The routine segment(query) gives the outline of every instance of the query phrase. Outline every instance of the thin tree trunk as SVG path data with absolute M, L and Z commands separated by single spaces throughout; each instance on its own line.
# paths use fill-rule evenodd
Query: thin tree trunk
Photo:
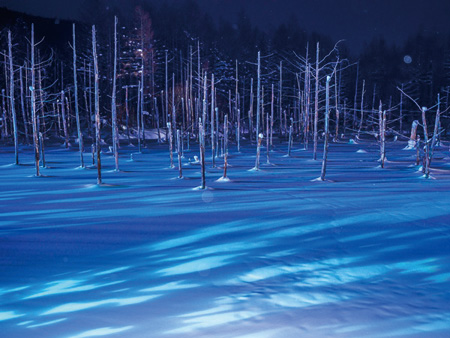
M 170 164 L 170 168 L 174 168 L 175 167 L 173 161 L 173 144 L 172 129 L 171 122 L 168 122 L 167 124 L 168 132 L 169 146 Z
M 256 123 L 256 138 L 260 137 L 259 136 L 260 120 L 261 97 L 261 68 L 260 51 L 258 51 L 258 59 L 257 78 L 257 96 Z
M 319 110 L 319 57 L 319 42 L 317 42 L 316 49 L 316 70 L 315 77 L 316 75 L 315 82 L 315 105 L 314 126 L 314 138 L 313 159 L 316 160 L 317 158 L 318 134 L 318 130 Z
M 77 73 L 76 58 L 77 58 L 76 49 L 76 35 L 75 24 L 73 24 L 73 65 L 74 87 L 74 92 L 76 120 L 77 126 L 78 137 L 80 157 L 80 164 L 81 168 L 85 167 L 84 163 L 83 154 L 84 148 L 83 137 L 81 129 L 78 99 Z
M 10 105 L 11 113 L 13 121 L 14 140 L 15 150 L 15 164 L 18 165 L 19 163 L 19 150 L 18 135 L 17 118 L 15 108 L 15 101 L 14 78 L 13 60 L 12 53 L 12 43 L 11 32 L 12 31 L 8 30 L 8 42 L 9 58 L 10 78 L 9 76 L 10 84 L 9 82 L 10 88 L 9 93 L 10 101 Z
M 40 176 L 39 162 L 40 162 L 39 148 L 38 129 L 37 124 L 36 103 L 35 88 L 36 90 L 35 67 L 35 53 L 34 30 L 34 24 L 32 24 L 31 41 L 31 100 L 32 121 L 33 131 L 33 139 L 35 156 L 35 160 L 36 176 Z
M 179 129 L 177 129 L 177 149 L 178 161 L 179 173 L 179 177 L 177 178 L 183 178 L 182 169 L 182 152 L 181 147 L 182 149 L 181 142 L 181 133 Z
M 201 172 L 201 184 L 200 188 L 204 190 L 205 188 L 206 190 L 206 185 L 205 164 L 205 135 L 202 122 L 199 118 L 199 136 L 200 152 Z
M 328 140 L 329 136 L 329 99 L 330 101 L 329 92 L 329 86 L 331 78 L 330 76 L 327 76 L 326 85 L 326 99 L 325 120 L 325 129 L 324 148 L 322 166 L 320 180 L 323 181 L 325 180 L 327 166 L 328 148 L 329 144 Z
M 101 168 L 101 131 L 100 113 L 99 90 L 99 73 L 97 56 L 97 52 L 96 31 L 95 24 L 92 27 L 92 47 L 93 51 L 94 73 L 94 84 L 95 106 L 95 114 L 96 136 L 96 145 L 97 167 L 97 184 L 100 185 L 102 184 Z
M 61 93 L 60 99 L 61 107 L 62 118 L 63 122 L 64 138 L 65 139 L 64 144 L 66 148 L 69 148 L 69 136 L 68 132 L 67 119 L 65 111 L 65 94 L 64 89 Z
M 227 162 L 228 156 L 228 115 L 225 115 L 224 120 L 224 171 L 223 178 L 225 179 L 227 178 L 227 174 L 228 160 Z
M 215 168 L 216 166 L 215 160 L 216 156 L 215 149 L 215 123 L 214 119 L 215 111 L 215 100 L 214 96 L 215 90 L 214 84 L 215 80 L 214 78 L 214 74 L 212 74 L 211 79 L 211 105 L 210 116 L 211 114 L 210 121 L 211 140 L 212 160 L 212 167 Z
M 260 151 L 263 138 L 264 137 L 262 133 L 258 134 L 258 136 L 257 151 L 255 165 L 254 170 L 258 171 L 259 170 L 260 162 Z
M 19 75 L 20 79 L 20 87 L 21 105 L 22 115 L 25 133 L 25 137 L 27 145 L 28 144 L 30 144 L 29 137 L 28 125 L 28 121 L 26 112 L 25 103 L 23 80 L 23 66 L 21 66 Z
M 424 134 L 424 140 L 425 144 L 424 151 L 425 152 L 424 157 L 424 166 L 423 171 L 425 175 L 425 178 L 429 178 L 430 170 L 429 171 L 430 158 L 430 154 L 429 139 L 427 127 L 426 113 L 427 109 L 426 107 L 422 107 L 421 111 L 422 115 L 422 123 Z
M 115 171 L 119 171 L 118 139 L 117 115 L 116 96 L 117 69 L 117 28 L 118 20 L 116 16 L 114 19 L 114 57 L 113 84 L 111 101 L 112 119 L 112 136 L 113 148 L 115 163 Z
M 360 133 L 361 131 L 364 118 L 364 103 L 365 85 L 365 80 L 363 80 L 362 90 L 361 97 L 361 117 L 358 131 L 357 136 L 358 140 L 360 137 Z

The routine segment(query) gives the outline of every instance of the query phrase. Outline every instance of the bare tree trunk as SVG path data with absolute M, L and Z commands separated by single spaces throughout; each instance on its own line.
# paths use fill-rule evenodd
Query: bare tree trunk
M 356 81 L 355 88 L 354 104 L 353 117 L 353 127 L 357 126 L 356 125 L 356 120 L 357 102 L 358 85 L 359 75 L 359 62 L 358 60 L 357 67 Z
M 172 129 L 171 122 L 168 122 L 167 124 L 168 132 L 169 146 L 170 164 L 170 168 L 174 168 L 175 167 L 173 161 L 173 144 Z
M 131 140 L 129 126 L 129 111 L 128 98 L 128 94 L 129 86 L 126 86 L 125 89 L 125 101 L 126 119 L 126 125 L 128 142 L 131 146 Z
M 316 51 L 316 63 L 315 94 L 315 105 L 314 126 L 314 138 L 313 159 L 316 160 L 317 158 L 318 134 L 318 130 L 319 110 L 319 57 L 319 42 L 317 42 Z
M 381 168 L 385 168 L 386 152 L 386 110 L 384 110 L 382 114 L 382 124 L 381 143 Z
M 32 117 L 33 135 L 33 139 L 35 156 L 35 160 L 36 176 L 40 176 L 39 162 L 40 162 L 39 148 L 38 129 L 37 124 L 36 103 L 35 88 L 36 90 L 35 67 L 35 53 L 34 30 L 34 24 L 32 24 L 31 41 L 31 75 L 32 79 L 31 80 L 31 105 Z
M 336 117 L 335 134 L 334 141 L 337 142 L 339 137 L 339 119 L 340 115 L 339 108 L 338 104 L 339 104 L 338 84 L 337 79 L 337 73 L 336 71 L 334 75 L 335 91 L 335 107 Z
M 138 152 L 141 153 L 141 125 L 140 121 L 141 121 L 140 115 L 141 105 L 142 96 L 141 87 L 142 83 L 140 80 L 138 83 L 138 94 L 137 107 L 136 114 L 137 118 L 136 119 L 137 126 L 138 132 L 137 130 L 138 146 Z
M 330 76 L 327 76 L 326 85 L 326 99 L 325 120 L 325 129 L 324 148 L 322 166 L 320 180 L 323 181 L 325 180 L 327 164 L 328 150 L 329 142 L 328 144 L 329 132 L 329 99 L 330 101 L 329 92 L 329 86 L 331 78 Z
M 257 96 L 256 123 L 256 136 L 258 139 L 259 135 L 260 121 L 261 95 L 260 97 L 261 91 L 261 68 L 260 51 L 258 51 L 258 59 L 257 78 Z
M 25 100 L 24 94 L 23 77 L 23 71 L 22 73 L 23 66 L 21 66 L 19 75 L 20 79 L 20 87 L 21 105 L 22 115 L 25 133 L 26 143 L 30 144 L 29 140 L 28 121 L 24 102 Z
M 112 119 L 112 135 L 113 149 L 115 161 L 115 171 L 119 171 L 119 165 L 118 144 L 119 140 L 118 139 L 117 115 L 116 96 L 117 69 L 117 28 L 118 20 L 116 16 L 114 19 L 114 61 L 113 80 L 113 84 L 111 101 Z
M 293 127 L 293 120 L 294 119 L 290 118 L 289 136 L 288 145 L 288 155 L 290 158 L 291 154 L 292 141 Z
M 364 118 L 364 103 L 365 85 L 365 80 L 363 80 L 362 90 L 361 97 L 361 117 L 358 131 L 357 136 L 358 140 L 360 137 L 360 133 L 361 131 Z
M 420 164 L 420 135 L 417 135 L 415 146 L 416 148 L 416 166 L 419 166 Z
M 270 126 L 270 148 L 274 147 L 273 146 L 273 133 L 274 115 L 274 85 L 272 82 L 271 104 L 271 109 Z
M 95 90 L 94 88 L 95 102 L 95 114 L 96 136 L 96 144 L 97 166 L 97 184 L 100 185 L 102 184 L 101 169 L 101 134 L 100 130 L 101 126 L 100 115 L 99 89 L 99 73 L 97 56 L 97 52 L 96 31 L 95 24 L 92 27 L 92 48 L 93 52 L 94 72 L 94 84 Z
M 262 142 L 264 135 L 262 133 L 258 134 L 258 136 L 257 151 L 255 165 L 254 170 L 259 170 L 260 162 L 260 150 Z
M 268 164 L 270 164 L 270 141 L 271 135 L 270 133 L 270 138 L 268 134 L 266 138 L 266 153 L 267 157 L 266 162 Z M 266 114 L 266 127 L 267 133 L 271 132 L 269 125 L 269 114 Z M 273 111 L 272 112 L 273 114 Z
M 18 165 L 19 163 L 19 152 L 18 133 L 17 120 L 15 108 L 15 101 L 14 78 L 13 60 L 12 53 L 12 43 L 11 32 L 12 31 L 8 30 L 8 42 L 9 58 L 10 78 L 9 76 L 10 84 L 9 82 L 10 88 L 9 93 L 10 101 L 10 105 L 11 113 L 13 121 L 14 140 L 15 150 L 15 164 Z
M 424 166 L 423 171 L 425 175 L 425 178 L 429 178 L 430 170 L 429 171 L 430 157 L 430 153 L 429 140 L 427 127 L 426 112 L 428 110 L 425 106 L 421 108 L 422 118 L 422 123 L 424 134 L 424 140 L 425 144 L 424 151 L 425 152 L 424 157 Z
M 199 136 L 200 152 L 201 172 L 201 184 L 200 188 L 204 190 L 206 187 L 205 166 L 205 145 L 204 143 L 205 139 L 205 135 L 202 122 L 203 121 L 199 120 Z
M 182 169 L 182 154 L 181 147 L 182 149 L 181 142 L 181 133 L 179 129 L 177 129 L 177 149 L 178 161 L 179 173 L 179 177 L 177 178 L 183 178 Z
M 224 120 L 224 171 L 223 178 L 226 179 L 227 177 L 227 170 L 228 164 L 227 160 L 228 156 L 228 115 L 225 115 Z
M 436 144 L 437 144 L 439 134 L 440 116 L 441 115 L 440 108 L 440 94 L 438 94 L 438 100 L 436 116 L 435 121 L 434 130 L 431 145 L 430 154 L 429 165 L 431 165 L 432 160 Z
M 158 144 L 162 143 L 161 142 L 160 129 L 160 118 L 159 111 L 157 103 L 157 99 L 158 98 L 154 97 L 154 105 L 156 113 L 157 132 L 158 136 Z
M 215 160 L 216 156 L 215 149 L 215 123 L 214 119 L 215 111 L 215 100 L 214 95 L 215 91 L 214 82 L 215 82 L 214 78 L 214 74 L 212 74 L 211 79 L 211 107 L 210 116 L 211 114 L 210 121 L 211 140 L 212 158 L 212 167 L 215 168 L 216 166 Z
M 253 103 L 254 99 L 253 88 L 253 78 L 251 78 L 250 97 L 249 117 L 249 136 L 250 142 L 252 142 L 253 126 Z
M 403 94 L 401 91 L 400 95 L 400 99 L 399 110 L 400 108 L 399 117 L 399 130 L 400 134 L 403 134 Z M 401 88 L 402 90 L 403 92 L 403 83 Z
M 282 61 L 280 61 L 280 65 L 279 84 L 279 120 L 280 122 L 279 129 L 280 127 L 279 131 L 280 139 L 282 135 L 282 109 L 283 111 L 282 105 L 283 101 L 282 90 L 282 69 L 283 69 L 282 65 Z
M 69 136 L 68 132 L 67 119 L 65 111 L 65 94 L 64 90 L 62 91 L 61 92 L 60 102 L 61 104 L 61 110 L 63 123 L 64 137 L 65 139 L 64 144 L 66 148 L 69 148 Z
M 80 164 L 81 168 L 85 167 L 84 163 L 83 154 L 84 149 L 83 136 L 81 130 L 80 117 L 79 112 L 78 97 L 77 74 L 76 57 L 77 59 L 76 48 L 76 37 L 75 24 L 73 24 L 73 65 L 74 87 L 74 92 L 76 120 L 77 126 L 78 137 L 80 157 Z

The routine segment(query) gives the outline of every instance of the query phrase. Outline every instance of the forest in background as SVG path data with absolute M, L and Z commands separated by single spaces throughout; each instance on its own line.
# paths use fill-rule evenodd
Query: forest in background
M 160 142 L 160 128 L 172 132 L 169 140 L 174 141 L 178 128 L 184 139 L 199 134 L 200 126 L 197 122 L 200 115 L 206 135 L 211 134 L 211 143 L 215 143 L 224 131 L 221 126 L 226 117 L 237 143 L 241 133 L 256 141 L 260 130 L 271 137 L 275 128 L 280 139 L 296 137 L 307 146 L 313 136 L 315 160 L 318 139 L 331 132 L 335 141 L 346 133 L 378 135 L 381 141 L 382 111 L 387 111 L 384 131 L 400 137 L 407 133 L 414 120 L 422 120 L 426 148 L 430 147 L 425 112 L 437 111 L 430 117 L 429 126 L 435 125 L 433 143 L 436 137 L 446 133 L 448 118 L 439 114 L 449 106 L 450 64 L 450 37 L 417 32 L 402 46 L 390 46 L 380 37 L 364 47 L 358 58 L 353 57 L 342 41 L 336 42 L 326 36 L 304 30 L 295 19 L 291 19 L 271 32 L 262 31 L 251 24 L 243 11 L 239 15 L 235 24 L 221 20 L 218 24 L 193 1 L 166 3 L 156 8 L 137 1 L 129 3 L 129 12 L 99 0 L 85 2 L 82 22 L 76 23 L 76 39 L 70 22 L 31 17 L 3 10 L 0 16 L 4 17 L 0 46 L 3 51 L 2 102 L 3 117 L 2 140 L 11 139 L 12 129 L 18 129 L 30 144 L 26 126 L 31 124 L 33 107 L 37 99 L 38 128 L 45 139 L 54 136 L 65 139 L 66 147 L 74 135 L 76 121 L 79 141 L 83 135 L 93 139 L 95 124 L 99 123 L 111 131 L 111 137 L 123 131 L 130 141 L 137 129 L 138 141 L 146 141 L 145 129 L 157 128 Z M 13 123 L 13 107 L 20 102 L 23 118 Z M 31 22 L 35 25 L 36 45 L 29 42 Z M 93 54 L 98 55 L 98 73 L 94 74 Z M 37 84 L 30 85 L 33 72 L 37 72 Z M 94 93 L 94 75 L 98 76 L 98 92 Z M 98 103 L 99 122 L 94 115 L 94 105 Z M 36 55 L 33 68 L 30 59 L 32 49 Z M 72 46 L 76 40 L 78 54 L 74 56 Z M 271 113 L 266 124 L 264 109 Z M 11 101 L 10 88 L 17 88 Z M 95 26 L 95 44 L 91 28 Z M 73 56 L 76 64 L 74 78 Z M 427 159 L 430 150 L 425 149 Z

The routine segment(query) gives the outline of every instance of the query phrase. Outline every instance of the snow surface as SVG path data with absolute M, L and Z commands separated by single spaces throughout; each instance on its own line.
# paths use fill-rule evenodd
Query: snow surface
M 291 157 L 286 157 L 287 146 L 278 144 L 271 154 L 271 165 L 265 165 L 265 148 L 261 149 L 261 171 L 249 171 L 254 165 L 256 146 L 244 144 L 240 153 L 230 148 L 227 184 L 222 183 L 223 168 L 212 168 L 210 154 L 207 148 L 207 190 L 195 190 L 200 184 L 200 165 L 188 160 L 198 155 L 197 149 L 185 152 L 182 180 L 177 178 L 178 168 L 170 169 L 167 145 L 153 145 L 138 155 L 135 147 L 121 147 L 120 172 L 114 172 L 113 154 L 102 154 L 104 186 L 96 186 L 96 168 L 78 169 L 79 153 L 47 145 L 47 169 L 42 169 L 43 177 L 34 177 L 31 148 L 22 149 L 20 166 L 13 166 L 13 148 L 0 148 L 0 336 L 5 338 L 166 337 L 231 337 L 235 338 L 310 337 L 450 337 L 450 163 L 448 145 L 437 152 L 432 164 L 431 179 L 426 181 L 415 165 L 415 150 L 405 151 L 402 142 L 388 144 L 387 153 L 390 159 L 384 170 L 379 167 L 379 146 L 374 143 L 360 141 L 356 144 L 330 144 L 327 182 L 312 182 L 320 174 L 321 162 L 311 160 L 312 154 L 296 145 Z M 91 164 L 90 155 L 85 154 L 85 162 Z

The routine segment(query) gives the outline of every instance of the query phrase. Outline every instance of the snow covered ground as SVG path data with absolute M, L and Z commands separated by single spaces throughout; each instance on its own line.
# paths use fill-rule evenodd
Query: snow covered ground
M 129 159 L 136 148 L 122 146 L 119 173 L 114 172 L 112 154 L 103 153 L 103 186 L 97 187 L 95 168 L 77 169 L 79 153 L 59 147 L 47 147 L 46 159 L 49 167 L 42 170 L 44 177 L 35 178 L 30 147 L 20 157 L 22 165 L 13 166 L 13 149 L 1 147 L 0 155 L 0 336 L 7 338 L 153 337 L 157 338 L 194 337 L 265 338 L 274 337 L 450 337 L 450 162 L 447 144 L 438 151 L 432 164 L 431 179 L 425 180 L 415 165 L 415 151 L 402 150 L 406 143 L 388 143 L 386 169 L 380 169 L 378 145 L 365 140 L 359 144 L 331 144 L 327 177 L 331 182 L 312 181 L 320 175 L 321 162 L 312 160 L 311 152 L 295 148 L 289 158 L 284 143 L 271 153 L 271 165 L 266 165 L 265 148 L 262 152 L 261 171 L 249 171 L 255 164 L 255 147 L 245 143 L 241 153 L 230 150 L 228 174 L 231 182 L 216 182 L 222 175 L 221 169 L 212 169 L 208 148 L 207 191 L 195 190 L 200 184 L 200 166 L 193 163 L 197 150 L 187 151 L 183 160 L 184 179 L 177 179 L 178 169 L 170 169 L 167 145 L 154 145 Z

